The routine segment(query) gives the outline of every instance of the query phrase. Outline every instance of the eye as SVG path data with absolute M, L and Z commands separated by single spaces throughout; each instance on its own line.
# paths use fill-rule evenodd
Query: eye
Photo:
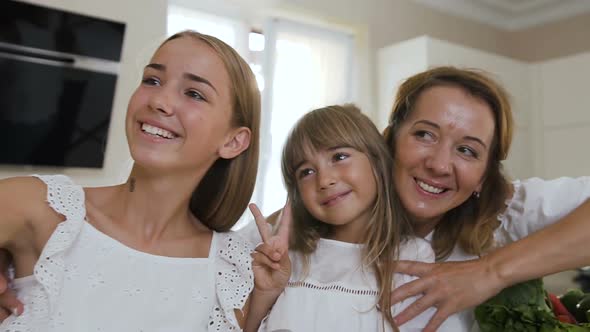
M 310 175 L 314 174 L 316 172 L 313 169 L 309 168 L 305 168 L 298 171 L 298 178 L 301 179 Z
M 157 78 L 153 77 L 147 77 L 142 79 L 142 84 L 148 85 L 151 86 L 157 86 L 161 85 L 160 81 Z
M 332 156 L 333 161 L 341 161 L 347 159 L 350 155 L 346 153 L 342 152 L 337 152 Z
M 434 134 L 428 131 L 424 130 L 419 130 L 415 132 L 414 131 L 414 136 L 415 136 L 421 139 L 431 141 L 435 139 L 435 138 Z
M 462 154 L 466 156 L 474 158 L 478 158 L 479 154 L 473 149 L 471 147 L 465 146 L 460 146 L 457 150 Z
M 185 93 L 185 95 L 193 99 L 198 100 L 205 100 L 205 99 L 202 94 L 195 90 L 187 90 Z

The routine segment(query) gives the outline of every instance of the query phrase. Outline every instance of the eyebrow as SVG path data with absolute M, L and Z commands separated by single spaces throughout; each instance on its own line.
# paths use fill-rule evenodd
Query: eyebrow
M 422 124 L 430 126 L 440 130 L 440 126 L 437 124 L 433 122 L 426 120 L 419 120 L 415 122 L 414 125 L 418 124 Z M 464 136 L 463 139 L 473 141 L 480 144 L 481 145 L 485 148 L 487 149 L 487 145 L 480 139 L 476 137 L 472 136 Z
M 326 149 L 326 151 L 334 151 L 343 148 L 352 148 L 352 147 L 345 145 L 337 145 L 339 146 L 334 146 Z M 302 160 L 296 164 L 295 170 L 299 169 L 301 166 L 307 162 L 308 162 L 308 159 L 304 159 Z
M 211 87 L 215 92 L 215 93 L 219 95 L 218 91 L 217 90 L 211 82 L 203 77 L 190 73 L 183 73 L 183 78 L 199 83 L 202 83 L 207 85 Z M 160 71 L 164 71 L 166 70 L 166 66 L 161 64 L 155 63 L 151 63 L 147 65 L 146 64 L 146 68 L 151 68 Z
M 303 160 L 299 162 L 295 165 L 294 169 L 295 173 L 301 166 L 307 162 L 307 160 Z

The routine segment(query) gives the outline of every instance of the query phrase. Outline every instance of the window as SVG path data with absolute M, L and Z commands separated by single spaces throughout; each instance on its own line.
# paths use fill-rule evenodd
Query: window
M 237 39 L 238 37 L 239 23 L 233 20 L 226 18 L 193 10 L 184 7 L 173 5 L 168 6 L 167 27 L 167 32 L 169 36 L 181 31 L 189 29 L 197 31 L 206 34 L 214 36 L 225 42 L 232 47 L 236 48 L 238 44 Z
M 283 145 L 290 130 L 298 119 L 312 109 L 338 103 L 350 102 L 352 93 L 352 59 L 353 37 L 347 33 L 329 30 L 288 21 L 275 19 L 267 26 L 267 50 L 266 73 L 268 89 L 264 90 L 263 109 L 263 130 L 261 136 L 261 166 L 258 178 L 257 200 L 264 215 L 268 215 L 282 207 L 286 200 L 286 192 L 283 186 L 280 162 Z

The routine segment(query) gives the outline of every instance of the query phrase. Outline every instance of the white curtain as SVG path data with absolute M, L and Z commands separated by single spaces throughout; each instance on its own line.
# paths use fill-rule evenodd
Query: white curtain
M 338 103 L 348 102 L 352 101 L 353 45 L 353 37 L 348 33 L 330 30 L 279 19 L 274 19 L 269 22 L 264 30 L 266 38 L 266 59 L 264 64 L 266 87 L 263 97 L 263 108 L 261 144 L 261 158 L 256 193 L 253 199 L 259 204 L 264 215 L 268 215 L 283 206 L 286 199 L 286 192 L 283 184 L 280 164 L 283 145 L 290 130 L 297 120 L 312 109 Z
M 178 32 L 189 29 L 217 37 L 238 51 L 244 58 L 248 58 L 248 34 L 249 30 L 243 22 L 229 18 L 211 14 L 176 5 L 169 5 L 167 19 L 167 34 L 170 36 Z

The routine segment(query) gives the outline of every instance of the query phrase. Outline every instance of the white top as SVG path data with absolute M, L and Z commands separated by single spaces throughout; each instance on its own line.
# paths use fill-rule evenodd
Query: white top
M 290 252 L 292 264 L 292 275 L 285 290 L 277 300 L 265 322 L 261 326 L 260 331 L 277 332 L 310 332 L 317 331 L 362 332 L 392 331 L 377 308 L 378 290 L 375 276 L 372 269 L 362 267 L 362 253 L 363 245 L 354 244 L 325 239 L 320 239 L 316 250 L 310 257 L 309 274 L 304 274 L 301 254 Z M 411 239 L 400 247 L 400 258 L 428 262 L 434 262 L 434 253 L 429 244 L 421 239 Z M 434 308 L 429 310 L 401 327 L 399 331 L 421 331 L 434 313 Z M 408 275 L 394 274 L 394 285 L 398 286 L 415 279 Z M 416 300 L 411 298 L 391 308 L 394 315 Z
M 513 181 L 514 193 L 512 198 L 506 202 L 506 211 L 497 217 L 502 222 L 494 234 L 495 243 L 500 247 L 516 241 L 560 220 L 590 198 L 590 177 L 571 178 L 563 177 L 547 181 L 537 178 L 532 178 L 522 181 Z M 472 308 L 451 316 L 438 330 L 446 332 L 464 332 L 478 330 Z M 479 258 L 466 253 L 457 245 L 446 261 L 463 261 Z M 426 239 L 432 240 L 432 233 Z
M 50 206 L 59 213 L 65 216 L 66 220 L 58 225 L 45 246 L 31 276 L 17 279 L 13 282 L 19 298 L 25 305 L 24 313 L 20 317 L 11 316 L 0 325 L 0 332 L 18 331 L 67 332 L 94 331 L 158 332 L 171 331 L 240 331 L 233 309 L 241 309 L 253 287 L 253 277 L 248 243 L 234 233 L 214 233 L 208 258 L 179 258 L 153 255 L 132 249 L 101 232 L 85 221 L 84 190 L 65 176 L 39 176 L 47 185 L 47 199 Z

